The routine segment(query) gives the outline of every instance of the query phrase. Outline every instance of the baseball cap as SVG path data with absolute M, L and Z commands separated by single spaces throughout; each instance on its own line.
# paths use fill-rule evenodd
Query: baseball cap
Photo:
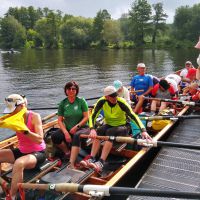
M 185 64 L 188 64 L 192 65 L 192 62 L 190 61 L 186 61 Z
M 108 96 L 112 95 L 114 97 L 118 96 L 117 95 L 117 91 L 115 87 L 113 86 L 106 86 L 108 87 L 104 88 L 103 93 L 104 91 L 104 96 Z
M 117 80 L 116 79 L 113 83 L 114 86 L 117 91 L 121 88 L 123 84 L 122 83 L 121 81 Z
M 144 63 L 138 63 L 137 68 L 139 67 L 144 68 L 146 67 Z
M 18 94 L 12 94 L 7 97 L 5 99 L 6 108 L 5 108 L 3 113 L 6 114 L 12 113 L 16 108 L 17 106 L 25 103 L 27 104 L 26 98 Z

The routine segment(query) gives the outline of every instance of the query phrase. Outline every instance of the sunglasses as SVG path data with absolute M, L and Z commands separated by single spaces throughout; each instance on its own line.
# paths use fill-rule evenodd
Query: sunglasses
M 22 100 L 21 99 L 17 99 L 9 98 L 5 98 L 5 101 L 10 102 L 8 103 L 14 102 L 18 100 Z
M 71 88 L 67 88 L 67 90 L 72 90 L 73 91 L 77 90 L 77 88 L 73 87 L 69 87 Z
M 113 98 L 118 96 L 117 93 L 112 93 L 114 94 L 108 95 L 108 96 Z
M 8 103 L 14 102 L 18 100 L 22 100 L 21 99 L 17 99 L 9 98 L 5 98 L 5 101 L 10 102 Z M 25 95 L 19 95 L 23 98 L 25 98 Z

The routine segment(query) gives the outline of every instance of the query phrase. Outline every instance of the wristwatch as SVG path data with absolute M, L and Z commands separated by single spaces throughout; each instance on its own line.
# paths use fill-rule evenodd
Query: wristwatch
M 25 136 L 26 135 L 30 132 L 28 131 L 25 131 L 23 132 Z
M 80 129 L 81 128 L 80 124 L 77 124 L 77 128 Z

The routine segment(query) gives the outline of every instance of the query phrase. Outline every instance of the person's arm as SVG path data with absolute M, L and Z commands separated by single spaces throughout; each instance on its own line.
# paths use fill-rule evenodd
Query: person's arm
M 145 96 L 151 93 L 151 92 L 153 88 L 154 87 L 150 86 L 147 91 L 142 94 L 144 96 Z
M 33 113 L 32 116 L 32 121 L 31 123 L 33 124 L 35 132 L 30 131 L 30 130 L 27 132 L 25 132 L 26 136 L 32 140 L 33 141 L 39 144 L 42 143 L 44 135 L 43 132 L 42 123 L 41 116 L 37 113 Z
M 65 138 L 67 142 L 71 142 L 71 137 L 69 133 L 66 128 L 65 124 L 63 123 L 64 119 L 64 117 L 62 116 L 58 116 L 58 124 L 60 128 L 65 136 Z
M 200 66 L 198 66 L 196 73 L 196 79 L 199 80 L 200 80 Z
M 70 131 L 71 134 L 75 134 L 78 129 L 85 125 L 89 118 L 89 111 L 85 111 L 87 112 L 83 112 L 83 117 L 81 121 L 73 127 Z
M 129 90 L 125 87 L 123 87 L 124 93 L 124 99 L 128 102 L 126 103 L 131 104 L 130 95 Z

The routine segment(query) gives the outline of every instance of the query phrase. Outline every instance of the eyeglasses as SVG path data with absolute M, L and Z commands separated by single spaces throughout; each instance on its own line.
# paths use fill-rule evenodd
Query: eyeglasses
M 67 88 L 67 90 L 72 90 L 73 91 L 77 90 L 77 88 L 73 87 L 69 87 L 71 88 Z

